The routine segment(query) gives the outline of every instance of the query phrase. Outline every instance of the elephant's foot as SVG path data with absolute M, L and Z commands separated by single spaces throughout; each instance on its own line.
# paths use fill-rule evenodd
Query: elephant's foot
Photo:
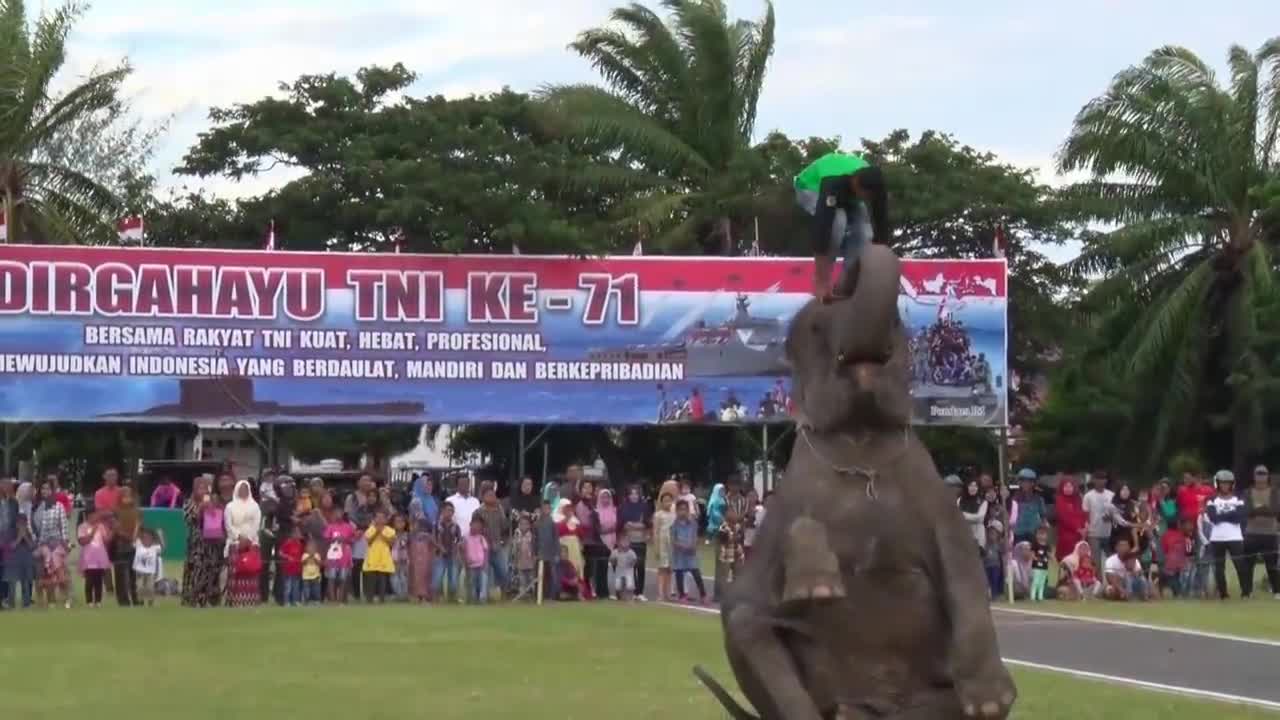
M 846 597 L 846 591 L 841 573 L 838 559 L 830 547 L 825 526 L 810 517 L 800 517 L 793 522 L 788 531 L 785 553 L 785 580 L 781 601 L 786 604 L 836 600 Z
M 969 718 L 984 720 L 1004 720 L 1009 714 L 1017 696 L 1016 688 L 1006 672 L 993 673 L 988 677 L 975 680 L 958 682 L 957 689 L 964 715 Z

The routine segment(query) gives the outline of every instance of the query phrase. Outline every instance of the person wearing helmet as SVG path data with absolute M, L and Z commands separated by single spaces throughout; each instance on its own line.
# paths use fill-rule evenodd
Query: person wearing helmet
M 1215 581 L 1220 599 L 1229 598 L 1225 567 L 1227 555 L 1231 557 L 1239 578 L 1243 578 L 1246 570 L 1246 564 L 1243 552 L 1243 537 L 1242 528 L 1245 518 L 1245 501 L 1235 494 L 1235 477 L 1230 470 L 1218 470 L 1213 479 L 1217 492 L 1215 496 L 1206 502 L 1205 513 L 1211 527 L 1209 538 Z
M 839 295 L 838 290 L 832 288 L 830 279 L 835 254 L 843 252 L 845 271 L 851 267 L 865 245 L 870 242 L 888 245 L 890 241 L 887 190 L 881 169 L 858 154 L 831 152 L 815 160 L 795 177 L 794 184 L 798 204 L 813 217 L 811 235 L 812 247 L 815 259 L 814 294 L 820 297 L 834 297 Z

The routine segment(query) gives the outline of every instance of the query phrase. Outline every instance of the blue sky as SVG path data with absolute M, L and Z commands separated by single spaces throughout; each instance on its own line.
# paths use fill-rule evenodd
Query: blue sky
M 778 18 L 777 50 L 761 103 L 757 133 L 780 129 L 793 136 L 840 135 L 848 141 L 883 135 L 896 128 L 942 130 L 1017 165 L 1040 168 L 1045 182 L 1060 182 L 1051 171 L 1052 157 L 1081 105 L 1102 91 L 1112 75 L 1162 44 L 1181 44 L 1220 66 L 1231 42 L 1255 49 L 1271 34 L 1280 34 L 1280 1 L 1232 0 L 1220 4 L 1174 0 L 1079 0 L 1033 3 L 998 0 L 970 4 L 929 0 L 893 4 L 823 0 L 775 0 Z M 467 4 L 443 0 L 183 0 L 100 0 L 81 23 L 73 41 L 69 74 L 128 58 L 136 69 L 127 88 L 139 112 L 150 118 L 173 118 L 156 158 L 156 173 L 167 182 L 194 185 L 191 180 L 171 178 L 168 172 L 207 125 L 208 107 L 255 100 L 302 73 L 350 72 L 365 64 L 402 62 L 422 75 L 415 92 L 460 95 L 509 87 L 526 91 L 547 82 L 592 81 L 591 68 L 564 48 L 578 30 L 605 22 L 609 11 L 623 0 L 481 0 Z M 203 184 L 211 191 L 223 195 L 251 194 L 288 178 L 278 175 L 236 185 L 222 180 Z M 762 12 L 762 0 L 729 0 L 732 14 L 754 18 Z

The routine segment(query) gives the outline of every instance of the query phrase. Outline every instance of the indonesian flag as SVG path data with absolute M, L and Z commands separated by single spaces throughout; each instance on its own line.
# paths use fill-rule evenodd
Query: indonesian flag
M 1003 225 L 997 225 L 993 236 L 992 253 L 994 258 L 1003 259 L 1006 257 L 1006 239 Z
M 118 238 L 124 242 L 142 242 L 145 236 L 144 221 L 143 216 L 127 216 L 117 221 Z
M 643 256 L 643 251 L 642 240 L 638 240 L 634 246 L 631 254 L 634 256 Z
M 268 232 L 265 243 L 265 250 L 270 251 L 276 250 L 276 240 L 274 224 L 274 219 L 272 219 L 269 224 Z

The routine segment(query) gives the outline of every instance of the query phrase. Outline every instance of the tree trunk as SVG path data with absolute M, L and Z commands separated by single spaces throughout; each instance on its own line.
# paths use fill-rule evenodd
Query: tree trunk
M 735 248 L 731 218 L 724 216 L 717 221 L 718 231 L 721 236 L 722 248 L 722 254 L 726 256 L 732 256 Z
M 599 454 L 605 465 L 608 476 L 609 484 L 615 491 L 632 482 L 632 472 L 624 449 L 616 444 L 610 436 L 607 428 L 597 426 L 591 428 L 588 432 L 594 448 Z

